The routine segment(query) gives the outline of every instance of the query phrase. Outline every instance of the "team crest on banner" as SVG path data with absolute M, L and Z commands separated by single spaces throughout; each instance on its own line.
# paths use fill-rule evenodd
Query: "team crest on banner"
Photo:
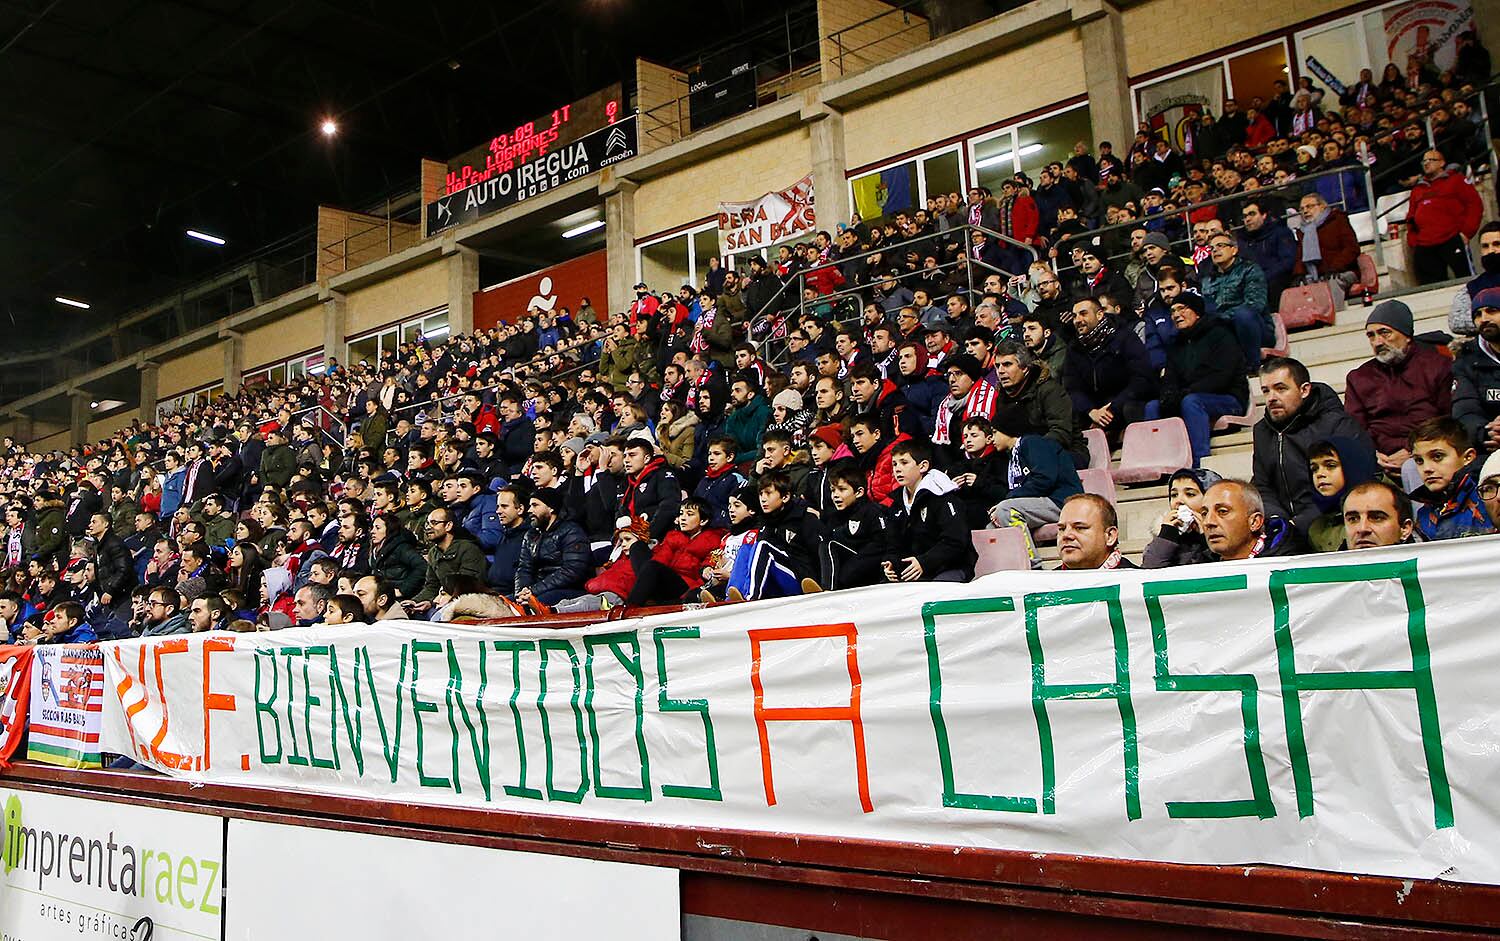
M 73 768 L 99 767 L 101 763 L 99 743 L 104 675 L 102 652 L 91 646 L 36 647 L 31 672 L 29 722 L 30 734 L 27 757 L 31 760 Z

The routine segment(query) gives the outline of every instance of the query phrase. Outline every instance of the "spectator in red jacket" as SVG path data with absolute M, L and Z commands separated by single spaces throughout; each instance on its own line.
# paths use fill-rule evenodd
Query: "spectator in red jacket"
M 1400 300 L 1388 300 L 1376 306 L 1367 321 L 1365 332 L 1374 357 L 1350 372 L 1346 380 L 1345 410 L 1368 431 L 1375 444 L 1377 461 L 1383 469 L 1396 475 L 1411 456 L 1408 448 L 1410 432 L 1426 420 L 1450 414 L 1452 386 L 1452 361 L 1428 345 L 1413 340 L 1414 323 L 1412 310 Z
M 807 269 L 804 275 L 805 286 L 811 288 L 820 296 L 831 294 L 843 286 L 847 281 L 838 266 L 821 261 L 816 245 L 808 245 L 806 249 Z
M 1434 148 L 1424 153 L 1422 160 L 1422 177 L 1413 185 L 1407 217 L 1413 269 L 1420 285 L 1445 281 L 1451 272 L 1454 278 L 1470 278 L 1473 274 L 1469 259 L 1467 241 L 1476 233 L 1481 221 L 1482 205 L 1475 188 L 1457 171 L 1449 168 L 1442 152 Z
M 690 592 L 697 592 L 703 583 L 701 574 L 709 555 L 721 546 L 724 530 L 709 527 L 712 511 L 705 501 L 697 497 L 691 497 L 682 503 L 676 519 L 677 528 L 669 531 L 653 549 L 643 540 L 630 547 L 630 560 L 635 572 L 635 583 L 626 599 L 627 605 L 677 602 Z

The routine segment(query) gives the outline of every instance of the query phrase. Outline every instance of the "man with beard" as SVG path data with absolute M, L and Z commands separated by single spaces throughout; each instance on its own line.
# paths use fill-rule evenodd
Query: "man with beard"
M 1452 361 L 1424 343 L 1413 340 L 1414 324 L 1411 308 L 1399 300 L 1388 300 L 1376 306 L 1367 320 L 1365 333 L 1374 357 L 1350 372 L 1346 380 L 1345 409 L 1371 434 L 1381 468 L 1395 474 L 1411 456 L 1408 446 L 1410 432 L 1425 420 L 1450 414 L 1453 382 Z
M 1453 417 L 1463 424 L 1476 448 L 1485 453 L 1500 448 L 1500 288 L 1490 288 L 1480 292 L 1474 301 L 1473 319 L 1478 338 L 1459 355 L 1453 366 L 1454 384 L 1452 409 Z

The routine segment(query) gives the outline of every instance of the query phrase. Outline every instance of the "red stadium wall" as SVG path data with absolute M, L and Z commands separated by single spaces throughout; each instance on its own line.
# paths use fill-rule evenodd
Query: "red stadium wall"
M 582 297 L 590 298 L 596 310 L 603 312 L 607 304 L 608 284 L 607 251 L 601 250 L 522 276 L 475 293 L 474 298 L 474 325 L 476 329 L 486 329 L 501 323 L 512 323 L 523 315 L 536 297 L 555 298 L 556 308 L 566 307 L 576 313 Z M 551 279 L 550 288 L 543 290 L 543 279 Z

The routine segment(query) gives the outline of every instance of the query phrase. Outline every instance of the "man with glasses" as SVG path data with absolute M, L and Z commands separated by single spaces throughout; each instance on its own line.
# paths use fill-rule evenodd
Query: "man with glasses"
M 465 575 L 482 581 L 487 567 L 485 556 L 478 543 L 471 538 L 456 536 L 459 528 L 453 509 L 437 508 L 430 511 L 426 520 L 425 530 L 430 547 L 427 554 L 428 567 L 421 591 L 412 600 L 412 610 L 425 613 L 432 609 L 433 602 L 445 582 L 457 575 Z
M 186 613 L 180 610 L 180 597 L 173 588 L 159 587 L 152 590 L 147 601 L 146 624 L 140 635 L 144 636 L 157 636 L 190 633 L 192 629 Z
M 1431 149 L 1423 154 L 1421 162 L 1422 174 L 1412 187 L 1408 215 L 1408 240 L 1412 250 L 1413 271 L 1422 285 L 1445 281 L 1451 275 L 1455 278 L 1469 278 L 1473 274 L 1468 255 L 1468 241 L 1478 230 L 1482 215 L 1482 203 L 1475 189 L 1459 171 L 1449 169 L 1441 150 Z
M 1264 272 L 1253 262 L 1240 257 L 1238 243 L 1233 235 L 1221 232 L 1213 235 L 1209 242 L 1211 268 L 1207 268 L 1202 293 L 1218 317 L 1231 323 L 1240 345 L 1248 370 L 1253 373 L 1259 368 L 1262 347 L 1274 342 L 1275 328 L 1268 312 L 1268 290 Z

